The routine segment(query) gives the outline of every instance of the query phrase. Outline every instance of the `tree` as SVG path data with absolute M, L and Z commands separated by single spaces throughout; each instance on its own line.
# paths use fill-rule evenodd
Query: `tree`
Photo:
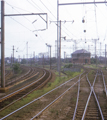
M 12 66 L 14 73 L 18 73 L 20 70 L 20 64 L 18 63 L 14 63 Z
M 22 59 L 21 64 L 26 64 L 27 60 L 26 59 Z

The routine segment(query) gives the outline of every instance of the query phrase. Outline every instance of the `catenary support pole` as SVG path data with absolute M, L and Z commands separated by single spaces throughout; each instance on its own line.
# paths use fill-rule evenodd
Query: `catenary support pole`
M 1 3 L 1 88 L 5 88 L 5 51 L 4 46 L 5 48 L 4 43 L 4 39 L 5 41 L 4 34 L 4 1 L 2 0 Z
M 59 71 L 59 49 L 58 51 L 59 45 L 59 7 L 58 3 L 59 5 L 59 0 L 57 0 L 57 71 Z
M 105 68 L 106 66 L 106 43 L 105 45 Z
M 14 45 L 13 47 L 13 65 L 14 63 Z
M 51 69 L 51 45 L 50 47 L 50 71 Z

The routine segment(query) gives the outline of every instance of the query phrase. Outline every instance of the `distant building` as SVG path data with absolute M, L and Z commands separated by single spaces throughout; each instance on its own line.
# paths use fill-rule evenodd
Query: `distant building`
M 90 59 L 91 53 L 83 49 L 79 50 L 77 50 L 71 54 L 72 58 L 72 63 L 77 64 L 90 64 Z

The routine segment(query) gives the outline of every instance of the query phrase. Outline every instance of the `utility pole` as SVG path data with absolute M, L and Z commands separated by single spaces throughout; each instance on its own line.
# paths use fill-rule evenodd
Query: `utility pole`
M 97 68 L 97 60 L 96 49 L 96 45 L 97 39 L 94 39 L 95 45 L 95 54 L 96 66 Z
M 13 45 L 13 65 L 14 63 L 14 50 L 15 50 Z
M 100 43 L 100 64 L 101 62 L 101 41 Z
M 4 34 L 4 1 L 2 0 L 1 3 L 1 88 L 3 88 L 5 92 L 5 53 L 4 39 L 5 41 Z M 1 89 L 1 91 L 2 91 L 2 90 Z
M 106 43 L 105 45 L 105 69 L 106 67 Z
M 88 45 L 88 50 L 90 53 L 90 45 Z
M 66 56 L 66 52 L 64 50 L 64 62 L 65 64 Z
M 12 66 L 12 53 L 11 55 L 11 68 Z
M 44 67 L 44 53 L 43 55 L 43 69 Z
M 55 58 L 57 58 L 57 40 L 55 40 Z
M 59 66 L 58 68 L 59 62 L 59 49 L 58 51 L 59 43 L 59 7 L 58 3 L 59 5 L 59 0 L 57 0 L 57 71 L 59 71 Z
M 34 58 L 33 61 L 35 65 L 35 50 L 34 52 Z
M 28 66 L 28 41 L 26 44 L 26 58 L 27 62 L 26 62 Z
M 61 65 L 61 19 L 59 22 L 60 27 L 59 25 L 60 29 L 59 30 L 60 33 L 59 34 L 59 40 L 58 53 L 59 53 L 58 56 L 58 68 L 59 76 L 60 78 Z
M 51 68 L 51 45 L 48 45 L 46 42 L 46 47 L 47 45 L 50 49 L 50 70 Z

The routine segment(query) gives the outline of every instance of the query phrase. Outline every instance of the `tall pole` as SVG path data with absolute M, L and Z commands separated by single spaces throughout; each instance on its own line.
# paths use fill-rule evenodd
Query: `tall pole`
M 61 65 L 61 20 L 59 21 L 60 23 L 59 22 L 60 26 L 60 33 L 59 46 L 59 66 L 58 64 L 59 68 L 59 75 L 60 77 Z
M 34 60 L 33 61 L 35 65 L 35 50 L 34 52 Z
M 66 52 L 64 50 L 64 64 L 65 62 L 66 56 Z
M 5 50 L 4 41 L 5 40 L 4 35 L 4 1 L 2 0 L 1 3 L 1 88 L 5 88 L 5 56 L 4 58 L 5 54 Z
M 59 62 L 59 49 L 58 51 L 59 43 L 59 0 L 57 0 L 57 71 L 59 71 L 59 66 L 58 68 Z
M 101 62 L 101 41 L 100 43 L 100 64 Z
M 12 66 L 12 53 L 11 55 L 11 68 Z
M 13 64 L 14 62 L 14 45 L 13 47 Z
M 90 45 L 88 45 L 88 51 L 90 51 Z
M 97 68 L 97 62 L 96 51 L 96 38 L 95 41 L 95 54 L 96 66 Z
M 106 66 L 106 43 L 105 45 L 105 68 Z
M 50 47 L 50 71 L 51 69 L 51 45 Z
M 26 44 L 26 56 L 27 62 L 26 62 L 28 65 L 28 41 Z
M 57 58 L 57 40 L 55 40 L 55 58 Z
M 44 67 L 44 53 L 43 55 L 43 69 Z

